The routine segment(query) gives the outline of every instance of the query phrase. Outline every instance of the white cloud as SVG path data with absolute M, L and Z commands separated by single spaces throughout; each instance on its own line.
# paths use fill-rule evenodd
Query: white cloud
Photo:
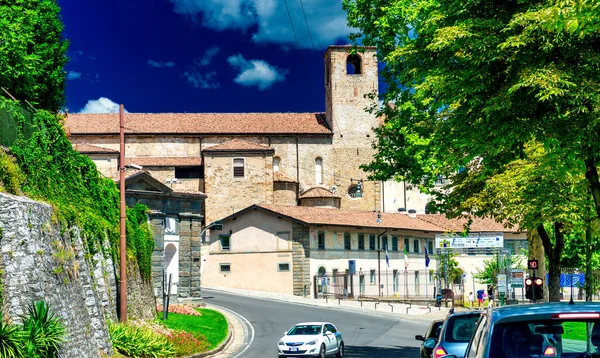
M 187 15 L 200 20 L 204 26 L 218 31 L 227 30 L 253 31 L 252 38 L 256 43 L 266 43 L 289 44 L 296 46 L 294 35 L 289 20 L 285 2 L 278 0 L 170 0 L 176 13 Z M 341 0 L 304 0 L 303 5 L 315 48 L 323 48 L 341 39 L 346 39 L 351 30 L 347 25 L 346 14 L 342 9 Z M 301 48 L 312 48 L 300 1 L 287 1 L 294 26 Z
M 155 61 L 151 59 L 150 58 L 147 63 L 149 66 L 157 68 L 170 67 L 174 67 L 175 65 L 175 63 L 171 61 L 163 62 L 159 61 Z
M 230 56 L 227 60 L 230 65 L 240 71 L 240 72 L 234 80 L 234 82 L 244 86 L 255 86 L 260 90 L 264 90 L 277 82 L 284 81 L 287 71 L 283 70 L 280 70 L 273 66 L 262 60 L 245 60 L 241 54 L 236 54 L 238 55 Z
M 79 113 L 119 113 L 119 106 L 120 105 L 105 97 L 101 97 L 96 100 L 89 100 L 85 106 L 81 109 Z
M 188 83 L 195 88 L 208 89 L 216 89 L 220 87 L 220 83 L 217 81 L 215 79 L 217 73 L 214 71 L 206 73 L 203 73 L 195 69 L 191 69 L 183 73 L 184 77 L 186 77 Z
M 72 80 L 79 79 L 80 78 L 82 74 L 78 72 L 74 71 L 69 71 L 67 74 L 67 78 L 68 80 Z
M 219 47 L 215 46 L 212 47 L 206 50 L 203 56 L 200 60 L 199 65 L 202 66 L 207 66 L 211 63 L 212 57 L 213 57 L 220 51 Z

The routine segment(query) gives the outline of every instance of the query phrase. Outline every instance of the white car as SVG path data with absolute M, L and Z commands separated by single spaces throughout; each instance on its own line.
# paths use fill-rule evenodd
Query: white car
M 343 357 L 344 351 L 344 343 L 341 334 L 334 325 L 328 322 L 306 322 L 299 323 L 290 328 L 278 342 L 278 351 L 279 357 L 310 356 L 320 357 L 324 358 L 328 355 L 334 354 L 339 358 Z

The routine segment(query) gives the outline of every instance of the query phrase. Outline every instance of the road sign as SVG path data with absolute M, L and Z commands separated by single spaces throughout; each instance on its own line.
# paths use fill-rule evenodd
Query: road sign
M 321 285 L 326 285 L 327 283 L 327 279 L 326 277 L 322 277 L 321 280 Z
M 516 278 L 523 279 L 524 277 L 524 272 L 521 270 L 512 270 L 511 272 L 511 276 L 512 278 Z
M 511 280 L 511 287 L 516 288 L 522 288 L 523 286 L 523 278 L 517 278 L 513 277 Z
M 528 269 L 533 270 L 539 269 L 538 268 L 538 260 L 528 260 Z
M 498 287 L 498 292 L 501 293 L 507 293 L 507 278 L 505 274 L 499 274 L 497 275 Z

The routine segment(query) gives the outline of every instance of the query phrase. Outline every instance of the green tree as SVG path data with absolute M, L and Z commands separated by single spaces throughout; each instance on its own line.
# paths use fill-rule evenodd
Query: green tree
M 491 284 L 495 287 L 498 287 L 497 276 L 499 274 L 504 273 L 504 268 L 510 267 L 515 269 L 518 268 L 518 263 L 516 257 L 512 256 L 509 257 L 507 256 L 497 254 L 495 258 L 492 258 L 483 262 L 484 265 L 482 269 L 478 269 L 473 276 L 481 283 L 487 285 Z
M 387 86 L 382 100 L 396 105 L 372 110 L 386 117 L 386 122 L 377 132 L 377 154 L 372 163 L 364 168 L 380 180 L 392 178 L 418 183 L 425 177 L 425 187 L 431 187 L 437 176 L 452 177 L 452 182 L 447 188 L 452 194 L 441 197 L 448 215 L 457 216 L 467 213 L 482 216 L 489 215 L 539 231 L 550 262 L 551 299 L 556 300 L 559 294 L 560 263 L 567 233 L 585 218 L 577 204 L 588 199 L 587 188 L 591 191 L 597 214 L 600 218 L 600 186 L 597 169 L 600 99 L 600 48 L 597 37 L 558 31 L 548 32 L 545 11 L 556 11 L 560 3 L 533 1 L 505 1 L 501 2 L 414 0 L 343 0 L 350 25 L 360 31 L 352 37 L 364 45 L 377 46 L 379 60 L 386 64 L 381 74 Z M 497 181 L 507 176 L 515 180 L 504 186 Z M 516 169 L 526 161 L 527 172 Z
M 20 100 L 27 100 L 38 108 L 49 110 L 55 112 L 62 108 L 65 102 L 64 92 L 66 80 L 64 68 L 68 60 L 66 56 L 68 43 L 63 37 L 63 24 L 60 17 L 59 8 L 55 0 L 0 0 L 0 87 L 3 87 Z

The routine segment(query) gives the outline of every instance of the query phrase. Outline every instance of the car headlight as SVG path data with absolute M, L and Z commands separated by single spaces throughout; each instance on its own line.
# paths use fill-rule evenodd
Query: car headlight
M 278 343 L 278 345 L 283 346 L 281 345 L 285 345 L 283 341 L 280 340 Z
M 310 341 L 304 344 L 309 345 L 314 345 L 318 342 L 315 340 L 311 340 L 313 341 Z

